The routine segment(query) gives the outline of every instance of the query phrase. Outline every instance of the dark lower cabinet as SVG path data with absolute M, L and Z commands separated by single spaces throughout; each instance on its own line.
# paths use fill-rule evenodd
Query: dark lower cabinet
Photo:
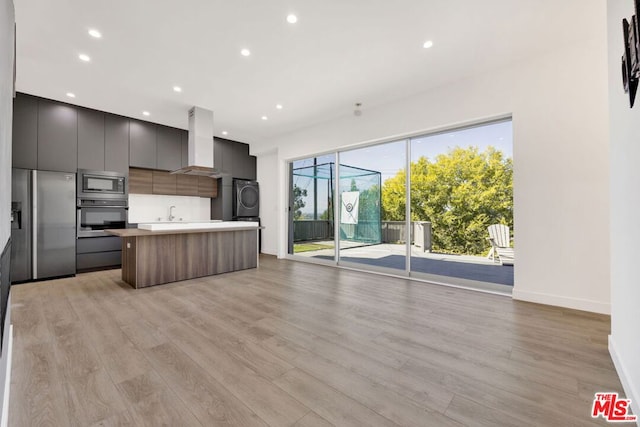
M 121 265 L 121 238 L 113 236 L 101 237 L 83 238 L 77 239 L 76 252 L 76 268 L 78 272 L 84 272 L 104 269 L 119 268 Z

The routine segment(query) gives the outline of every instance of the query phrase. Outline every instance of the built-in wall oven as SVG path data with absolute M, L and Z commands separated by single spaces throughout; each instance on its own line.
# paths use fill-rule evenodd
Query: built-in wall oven
M 101 171 L 93 171 L 79 168 L 77 180 L 77 238 L 108 236 L 104 230 L 126 228 L 127 224 L 128 204 L 127 177 L 117 172 Z
M 127 227 L 128 219 L 128 177 L 119 173 L 79 169 L 77 179 L 77 226 L 76 267 L 78 272 L 82 272 L 113 268 L 118 268 L 121 264 L 121 238 L 108 235 L 104 230 L 111 229 L 123 229 Z
M 84 199 L 78 199 L 77 220 L 77 237 L 79 238 L 107 236 L 106 229 L 124 229 L 127 225 L 127 200 L 106 200 Z

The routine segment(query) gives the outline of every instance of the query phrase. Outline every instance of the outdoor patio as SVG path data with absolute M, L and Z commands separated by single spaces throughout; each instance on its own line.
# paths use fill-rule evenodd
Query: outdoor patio
M 465 281 L 483 282 L 501 285 L 514 286 L 514 267 L 500 264 L 485 257 L 466 255 L 445 254 L 428 252 L 411 245 L 411 271 L 430 275 L 461 279 Z M 365 246 L 357 242 L 341 241 L 341 261 L 401 270 L 405 270 L 405 257 L 406 245 L 385 243 Z M 295 251 L 296 255 L 306 257 L 327 260 L 334 260 L 334 241 L 324 240 L 326 241 L 305 242 L 297 247 L 307 249 L 303 252 Z M 311 249 L 315 246 L 322 249 L 315 250 Z

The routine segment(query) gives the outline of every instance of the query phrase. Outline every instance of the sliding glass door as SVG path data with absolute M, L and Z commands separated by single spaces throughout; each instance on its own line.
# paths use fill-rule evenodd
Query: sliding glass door
M 404 202 L 406 190 L 405 174 L 407 141 L 403 140 L 352 150 L 339 152 L 339 216 L 339 262 L 343 265 L 353 264 L 372 269 L 406 270 L 406 231 L 404 213 Z
M 289 220 L 289 244 L 288 253 L 323 261 L 333 261 L 335 257 L 334 222 L 334 192 L 336 175 L 335 154 L 297 160 L 289 164 L 290 171 Z
M 481 287 L 498 290 L 503 286 L 513 286 L 513 267 L 503 260 L 488 256 L 492 248 L 488 229 L 493 224 L 501 224 L 508 230 L 513 230 L 513 199 L 512 134 L 511 121 L 501 121 L 439 134 L 411 138 L 411 209 L 412 229 L 414 233 L 410 264 L 412 275 L 435 281 L 475 287 Z M 502 245 L 511 246 L 508 237 Z
M 513 241 L 513 172 L 511 119 L 471 127 L 341 151 L 334 154 L 297 160 L 290 163 L 289 254 L 317 261 L 417 278 L 435 282 L 502 291 L 513 287 L 515 256 Z

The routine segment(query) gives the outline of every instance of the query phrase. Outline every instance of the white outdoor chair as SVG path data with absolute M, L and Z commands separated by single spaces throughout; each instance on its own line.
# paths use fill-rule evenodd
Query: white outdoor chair
M 514 250 L 511 244 L 510 232 L 509 227 L 503 224 L 493 224 L 488 227 L 489 238 L 488 238 L 492 246 L 488 255 L 489 258 L 496 262 L 499 262 L 504 265 L 514 265 Z

